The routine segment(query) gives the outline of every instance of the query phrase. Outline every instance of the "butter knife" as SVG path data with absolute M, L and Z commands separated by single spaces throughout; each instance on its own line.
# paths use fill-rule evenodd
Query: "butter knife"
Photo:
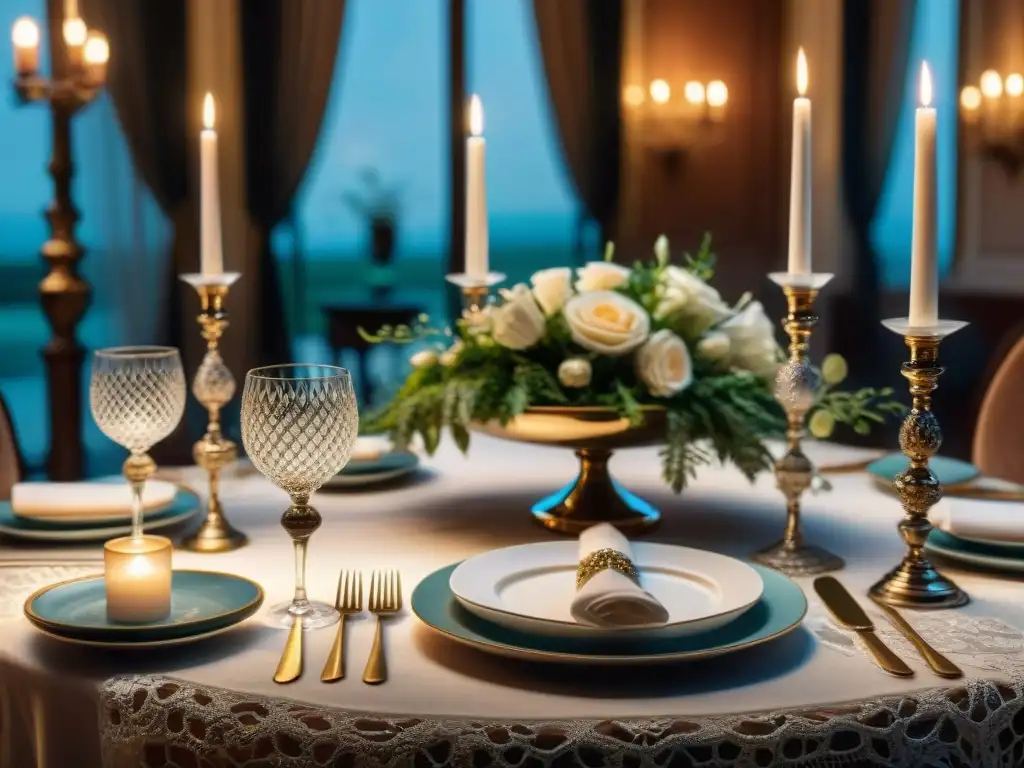
M 281 684 L 293 682 L 302 674 L 302 653 L 303 623 L 300 616 L 295 616 L 280 661 L 273 678 L 275 682 Z
M 875 635 L 873 622 L 853 597 L 839 581 L 829 575 L 815 579 L 814 584 L 815 590 L 826 607 L 840 625 L 856 632 L 858 636 L 879 666 L 886 672 L 894 676 L 905 677 L 913 676 L 914 671 Z
M 876 600 L 876 604 L 884 611 L 889 619 L 900 632 L 909 640 L 935 674 L 941 677 L 953 679 L 964 676 L 962 670 L 941 653 L 933 648 L 895 608 Z

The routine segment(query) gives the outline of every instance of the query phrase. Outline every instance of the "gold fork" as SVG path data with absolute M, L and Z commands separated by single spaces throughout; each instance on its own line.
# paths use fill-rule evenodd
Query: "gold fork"
M 341 615 L 334 642 L 321 674 L 321 682 L 333 682 L 344 678 L 344 632 L 346 616 L 361 613 L 363 593 L 362 574 L 357 575 L 351 571 L 339 573 L 337 593 L 335 607 Z
M 376 615 L 377 619 L 375 636 L 368 661 L 364 671 L 363 682 L 367 684 L 381 684 L 387 680 L 387 672 L 383 646 L 382 619 L 386 616 L 398 613 L 402 607 L 402 601 L 400 575 L 398 571 L 375 571 L 371 578 L 369 597 L 369 610 Z

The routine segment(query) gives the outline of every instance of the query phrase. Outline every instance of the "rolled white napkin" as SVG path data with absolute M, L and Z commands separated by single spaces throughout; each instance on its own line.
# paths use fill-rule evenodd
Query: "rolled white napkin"
M 571 614 L 576 621 L 590 626 L 613 629 L 658 625 L 663 624 L 668 620 L 668 612 L 659 601 L 625 575 L 613 569 L 605 569 L 594 575 L 575 594 L 571 607 Z M 602 523 L 591 527 L 582 532 L 579 538 L 579 560 L 594 552 L 606 548 L 616 550 L 632 561 L 631 548 L 627 539 L 610 524 Z
M 11 493 L 12 512 L 19 517 L 56 520 L 69 519 L 108 518 L 120 516 L 129 516 L 131 512 L 131 490 L 126 482 L 27 482 L 14 484 Z M 152 510 L 171 504 L 177 492 L 177 486 L 170 482 L 150 479 L 145 485 L 143 493 L 143 510 Z
M 356 440 L 350 457 L 352 461 L 372 461 L 377 460 L 391 451 L 392 447 L 389 439 L 382 436 L 359 436 Z
M 930 510 L 929 518 L 935 527 L 963 539 L 1004 542 L 1008 544 L 1024 544 L 1024 504 L 1010 501 L 988 500 L 950 497 L 943 499 Z

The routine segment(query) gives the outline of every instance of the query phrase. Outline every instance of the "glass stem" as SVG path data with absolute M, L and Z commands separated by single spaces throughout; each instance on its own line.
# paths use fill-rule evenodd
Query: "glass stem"
M 145 480 L 130 482 L 132 498 L 131 507 L 131 539 L 136 540 L 141 539 L 143 534 L 142 528 L 143 510 L 143 492 Z
M 305 585 L 306 559 L 308 537 L 294 540 L 295 558 L 295 591 L 293 601 L 293 606 L 306 606 L 308 602 Z

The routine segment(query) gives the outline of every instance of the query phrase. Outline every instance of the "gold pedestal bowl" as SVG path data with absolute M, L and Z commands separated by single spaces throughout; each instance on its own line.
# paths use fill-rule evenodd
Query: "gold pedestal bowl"
M 580 462 L 580 470 L 576 478 L 562 489 L 535 503 L 530 510 L 537 521 L 551 530 L 574 535 L 597 523 L 608 522 L 625 533 L 634 534 L 648 530 L 659 522 L 661 514 L 653 505 L 631 493 L 612 478 L 608 468 L 609 460 L 616 449 L 658 445 L 664 441 L 666 416 L 663 408 L 644 407 L 644 424 L 635 426 L 615 411 L 604 407 L 539 406 L 530 408 L 504 426 L 495 421 L 473 424 L 474 431 L 513 441 L 570 448 L 574 450 Z

